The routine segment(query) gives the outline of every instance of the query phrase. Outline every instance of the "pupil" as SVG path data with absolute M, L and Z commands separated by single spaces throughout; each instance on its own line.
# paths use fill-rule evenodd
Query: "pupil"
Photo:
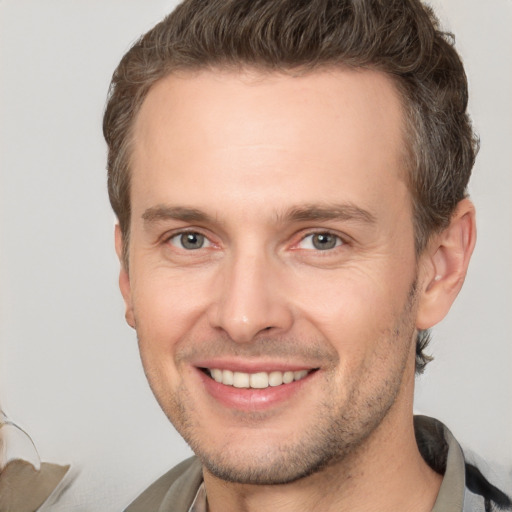
M 317 249 L 324 250 L 331 249 L 335 247 L 336 243 L 336 238 L 329 234 L 318 234 L 313 237 L 313 244 Z
M 202 247 L 204 242 L 204 237 L 197 233 L 186 233 L 181 236 L 181 242 L 184 248 L 189 249 L 198 249 Z

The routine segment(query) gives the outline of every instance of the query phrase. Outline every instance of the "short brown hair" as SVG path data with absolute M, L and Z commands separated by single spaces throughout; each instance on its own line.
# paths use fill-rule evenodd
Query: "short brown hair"
M 462 63 L 453 46 L 453 36 L 441 31 L 433 11 L 418 0 L 185 0 L 167 17 L 139 39 L 125 55 L 113 75 L 103 123 L 104 135 L 108 145 L 108 189 L 111 204 L 117 216 L 123 236 L 125 251 L 128 246 L 130 217 L 130 149 L 134 120 L 150 88 L 159 80 L 174 71 L 185 70 L 250 67 L 280 72 L 294 70 L 305 72 L 325 67 L 345 66 L 380 70 L 392 77 L 403 98 L 409 159 L 407 179 L 413 203 L 416 252 L 421 253 L 431 235 L 447 226 L 457 205 L 465 196 L 478 145 L 466 111 L 468 95 L 466 77 Z M 423 351 L 427 338 L 425 333 L 419 333 L 416 362 L 419 372 L 429 360 Z

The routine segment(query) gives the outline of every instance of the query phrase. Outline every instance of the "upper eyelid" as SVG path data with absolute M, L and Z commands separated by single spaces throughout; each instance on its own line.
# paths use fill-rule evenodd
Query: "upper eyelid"
M 347 235 L 331 229 L 313 228 L 308 230 L 304 230 L 296 243 L 298 243 L 303 240 L 309 236 L 323 234 L 327 234 L 338 238 L 345 244 L 349 243 L 350 239 L 351 238 Z
M 214 246 L 215 244 L 206 236 L 196 231 L 184 231 L 186 232 L 181 231 L 167 238 L 166 239 L 165 243 L 171 245 L 175 247 L 180 248 L 180 246 L 183 242 L 182 237 L 187 234 L 191 234 L 198 235 L 205 240 L 202 245 L 194 250 L 206 249 Z M 184 247 L 181 247 L 183 249 L 188 251 L 191 250 Z M 203 244 L 206 243 L 206 245 Z
M 205 232 L 205 230 L 197 227 L 181 227 L 183 228 L 178 228 L 168 231 L 161 235 L 160 239 L 165 242 L 170 240 L 172 238 L 188 233 L 195 233 L 199 234 L 203 236 L 213 243 L 211 239 L 211 235 Z
M 345 246 L 346 244 L 343 238 L 338 235 L 332 233 L 326 232 L 314 232 L 304 235 L 299 241 L 295 243 L 292 249 L 299 250 L 316 251 L 324 253 L 331 252 L 335 250 Z M 330 235 L 337 239 L 336 244 L 333 248 L 325 249 L 321 250 L 315 247 L 313 248 L 304 248 L 299 246 L 310 237 L 317 235 L 322 235 L 320 234 Z M 308 243 L 313 244 L 312 240 Z

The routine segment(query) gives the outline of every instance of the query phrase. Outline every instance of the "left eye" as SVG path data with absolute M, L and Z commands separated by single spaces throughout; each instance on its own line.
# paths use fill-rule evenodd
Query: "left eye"
M 342 245 L 343 243 L 340 237 L 330 233 L 314 233 L 304 237 L 298 245 L 300 249 L 318 250 L 322 251 L 329 250 Z
M 203 235 L 199 233 L 195 232 L 185 232 L 172 236 L 169 240 L 170 244 L 181 249 L 191 250 L 195 250 L 210 246 L 211 244 L 209 240 Z

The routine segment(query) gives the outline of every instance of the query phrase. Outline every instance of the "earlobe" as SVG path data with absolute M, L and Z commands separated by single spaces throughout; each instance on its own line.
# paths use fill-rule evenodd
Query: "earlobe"
M 464 199 L 459 204 L 447 228 L 434 237 L 422 256 L 421 269 L 422 274 L 419 304 L 416 329 L 424 330 L 429 328 L 441 321 L 448 312 L 463 284 L 476 240 L 475 209 L 470 199 Z
M 125 266 L 123 254 L 123 239 L 121 230 L 119 224 L 116 224 L 115 229 L 115 249 L 120 263 L 119 284 L 120 290 L 125 303 L 125 318 L 127 323 L 133 328 L 135 328 L 135 322 L 131 294 L 131 289 L 129 273 Z

